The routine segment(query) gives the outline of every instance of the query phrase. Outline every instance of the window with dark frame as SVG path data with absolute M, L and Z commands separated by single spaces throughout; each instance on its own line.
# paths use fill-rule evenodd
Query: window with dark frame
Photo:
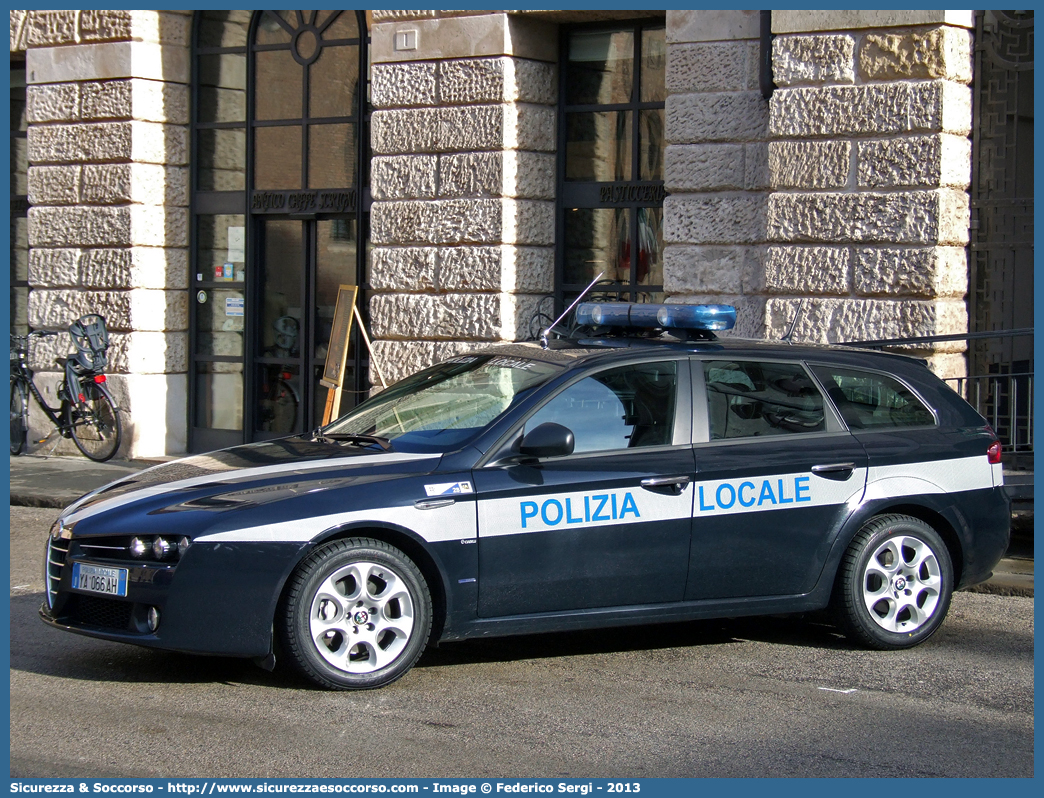
M 326 350 L 332 299 L 339 283 L 366 285 L 368 254 L 366 171 L 368 166 L 367 39 L 363 14 L 353 11 L 198 11 L 194 28 L 192 116 L 192 266 L 190 406 L 190 448 L 196 451 L 295 430 L 322 413 L 325 398 L 310 377 Z M 268 401 L 268 393 L 280 388 L 280 378 L 293 388 L 293 408 Z M 366 357 L 356 347 L 347 367 L 366 381 Z M 350 403 L 369 383 L 345 385 Z
M 561 35 L 558 162 L 558 227 L 556 254 L 555 300 L 559 313 L 601 272 L 601 280 L 593 295 L 623 301 L 662 302 L 665 90 L 665 27 L 662 19 L 634 23 L 563 28 Z

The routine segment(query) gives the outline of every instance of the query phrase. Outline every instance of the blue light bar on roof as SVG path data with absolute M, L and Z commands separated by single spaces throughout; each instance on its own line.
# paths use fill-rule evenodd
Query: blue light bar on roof
M 604 326 L 642 328 L 664 328 L 709 331 L 728 330 L 734 327 L 736 314 L 734 306 L 725 305 L 705 305 L 622 303 L 580 303 L 576 310 L 576 324 L 583 326 Z

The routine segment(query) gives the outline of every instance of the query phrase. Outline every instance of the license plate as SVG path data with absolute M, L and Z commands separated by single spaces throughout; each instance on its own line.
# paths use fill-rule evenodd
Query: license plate
M 127 596 L 127 581 L 128 569 L 104 567 L 77 562 L 73 564 L 72 581 L 72 587 L 79 590 L 123 597 Z

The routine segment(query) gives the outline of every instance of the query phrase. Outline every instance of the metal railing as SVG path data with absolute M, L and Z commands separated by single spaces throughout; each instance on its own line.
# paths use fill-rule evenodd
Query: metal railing
M 999 365 L 996 371 L 946 379 L 947 383 L 973 406 L 990 424 L 1001 440 L 1007 469 L 1021 470 L 1033 468 L 1033 443 L 1034 423 L 1032 358 L 1029 370 L 1017 371 L 1005 370 L 1006 364 Z M 970 341 L 1019 337 L 1033 334 L 1033 327 L 1020 329 L 962 334 L 846 342 L 844 345 L 876 349 L 888 349 L 952 341 Z

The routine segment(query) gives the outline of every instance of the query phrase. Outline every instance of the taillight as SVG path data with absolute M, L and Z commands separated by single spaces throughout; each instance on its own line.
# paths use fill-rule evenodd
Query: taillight
M 98 374 L 100 375 L 95 375 L 93 379 L 96 384 L 106 383 L 106 375 L 102 374 Z
M 79 393 L 78 395 L 78 399 L 80 403 L 82 403 L 86 402 L 86 398 L 84 394 L 83 393 Z
M 989 464 L 1000 464 L 1002 461 L 1002 446 L 999 441 L 995 441 L 987 448 L 987 456 Z

